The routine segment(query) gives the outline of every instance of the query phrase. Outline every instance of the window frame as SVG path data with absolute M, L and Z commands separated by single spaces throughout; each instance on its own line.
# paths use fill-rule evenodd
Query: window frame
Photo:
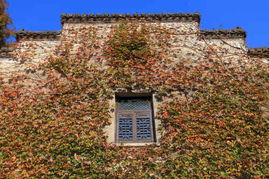
M 116 144 L 141 144 L 156 143 L 157 139 L 156 138 L 156 125 L 154 115 L 154 111 L 153 94 L 149 93 L 119 93 L 115 95 L 115 136 L 114 140 Z M 118 136 L 119 132 L 119 119 L 118 115 L 125 112 L 124 110 L 119 110 L 119 105 L 118 100 L 121 99 L 140 99 L 148 99 L 150 103 L 150 107 L 149 111 L 151 130 L 151 134 L 152 136 L 150 140 L 137 140 L 137 138 L 133 136 L 137 136 L 136 129 L 136 125 L 134 125 L 137 121 L 139 114 L 136 117 L 135 115 L 140 112 L 139 111 L 144 112 L 147 110 L 131 110 L 127 112 L 127 109 L 126 112 L 129 113 L 133 113 L 132 121 L 133 127 L 132 125 L 133 139 L 130 141 L 126 141 L 120 140 Z

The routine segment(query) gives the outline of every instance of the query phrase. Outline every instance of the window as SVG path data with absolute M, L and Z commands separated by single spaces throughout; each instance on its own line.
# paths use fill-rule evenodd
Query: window
M 155 142 L 155 133 L 153 115 L 152 97 L 145 96 L 143 97 L 116 97 L 116 143 L 146 143 Z

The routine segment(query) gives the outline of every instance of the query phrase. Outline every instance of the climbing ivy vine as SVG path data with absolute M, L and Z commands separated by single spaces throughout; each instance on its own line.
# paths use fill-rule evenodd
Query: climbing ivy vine
M 207 51 L 207 58 L 194 64 L 179 58 L 177 62 L 169 60 L 169 50 L 170 33 L 158 24 L 152 25 L 140 22 L 126 22 L 113 26 L 105 44 L 101 43 L 97 37 L 97 30 L 92 27 L 82 27 L 78 32 L 70 31 L 67 36 L 62 36 L 62 44 L 56 49 L 54 54 L 36 69 L 38 74 L 43 74 L 35 85 L 29 88 L 24 81 L 27 77 L 18 75 L 7 83 L 1 77 L 0 96 L 0 176 L 5 178 L 132 178 L 225 177 L 263 177 L 269 174 L 268 167 L 268 120 L 263 115 L 261 108 L 268 100 L 269 81 L 268 66 L 256 60 L 243 58 L 227 63 L 218 57 L 211 51 Z M 142 147 L 123 147 L 107 144 L 104 129 L 110 122 L 110 110 L 109 102 L 117 88 L 148 89 L 156 94 L 162 102 L 157 117 L 162 123 L 160 130 L 162 135 L 160 145 L 153 145 Z M 95 57 L 96 52 L 104 54 L 100 58 Z

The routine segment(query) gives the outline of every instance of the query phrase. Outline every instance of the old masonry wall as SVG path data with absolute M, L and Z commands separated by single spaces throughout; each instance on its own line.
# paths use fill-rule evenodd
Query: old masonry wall
M 114 25 L 125 20 L 142 20 L 150 24 L 158 24 L 165 29 L 172 33 L 168 55 L 170 60 L 177 62 L 183 59 L 194 62 L 202 60 L 208 56 L 208 52 L 214 53 L 215 58 L 221 58 L 228 61 L 240 58 L 258 58 L 267 63 L 269 62 L 269 48 L 261 48 L 249 49 L 246 44 L 246 33 L 243 29 L 239 28 L 227 30 L 200 30 L 200 14 L 184 14 L 176 13 L 174 14 L 135 14 L 131 15 L 127 14 L 97 14 L 69 15 L 65 14 L 61 16 L 62 30 L 58 31 L 33 32 L 27 31 L 21 31 L 17 32 L 16 37 L 17 41 L 13 48 L 4 48 L 0 50 L 0 75 L 7 78 L 15 74 L 27 72 L 41 63 L 45 62 L 54 52 L 64 39 L 68 38 L 72 39 L 76 34 L 83 33 L 82 29 L 91 27 L 96 30 L 96 35 L 102 44 L 107 42 L 109 33 Z M 115 128 L 114 112 L 112 111 L 111 125 L 106 129 L 109 142 L 114 142 Z M 96 54 L 91 58 L 98 59 L 102 54 L 102 49 L 96 49 Z M 154 111 L 156 116 L 159 103 L 154 97 Z M 266 117 L 269 117 L 269 106 L 263 108 Z M 113 110 L 115 106 L 115 99 L 110 100 L 110 106 Z M 157 119 L 156 127 L 161 124 Z M 157 134 L 157 140 L 161 135 Z M 77 41 L 77 46 L 81 42 Z

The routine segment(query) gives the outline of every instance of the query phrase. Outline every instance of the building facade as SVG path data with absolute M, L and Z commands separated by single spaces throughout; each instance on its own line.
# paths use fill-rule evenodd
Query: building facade
M 200 30 L 200 14 L 195 14 L 174 13 L 176 14 L 96 14 L 84 14 L 80 15 L 72 14 L 64 14 L 61 16 L 62 30 L 58 31 L 33 32 L 29 31 L 18 31 L 16 34 L 16 43 L 14 48 L 3 48 L 0 52 L 0 72 L 2 76 L 7 77 L 20 73 L 28 73 L 33 67 L 46 61 L 64 40 L 74 38 L 76 34 L 82 33 L 84 28 L 91 28 L 95 29 L 97 38 L 100 39 L 101 47 L 108 39 L 108 35 L 114 25 L 127 20 L 131 20 L 144 21 L 150 24 L 157 24 L 171 32 L 171 40 L 169 43 L 168 59 L 177 62 L 183 59 L 188 59 L 194 63 L 202 60 L 208 56 L 209 49 L 214 52 L 216 56 L 228 61 L 240 58 L 257 58 L 266 63 L 269 61 L 269 48 L 248 48 L 246 42 L 246 33 L 242 28 L 238 27 L 236 29 L 222 30 Z M 108 142 L 127 145 L 142 145 L 154 143 L 159 143 L 160 135 L 157 130 L 160 123 L 156 117 L 159 103 L 154 93 L 144 89 L 136 90 L 118 89 L 115 93 L 114 98 L 110 100 L 111 116 L 111 125 L 106 128 L 108 138 Z M 96 53 L 91 57 L 97 61 L 102 55 L 102 48 L 96 48 Z M 264 111 L 268 117 L 268 110 L 265 106 Z

